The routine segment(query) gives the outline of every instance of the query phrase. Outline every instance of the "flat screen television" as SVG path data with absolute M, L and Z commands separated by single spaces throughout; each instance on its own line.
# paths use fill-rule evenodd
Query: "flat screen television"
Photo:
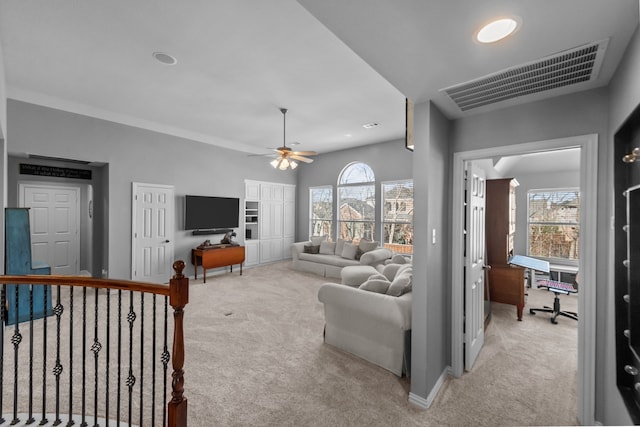
M 239 226 L 239 198 L 186 195 L 185 200 L 185 230 L 197 230 L 218 229 L 235 228 Z

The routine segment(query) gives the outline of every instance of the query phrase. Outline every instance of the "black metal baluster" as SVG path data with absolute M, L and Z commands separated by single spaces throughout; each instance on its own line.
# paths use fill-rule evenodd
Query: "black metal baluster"
M 34 299 L 33 297 L 34 287 L 32 283 L 29 287 L 29 323 L 30 327 L 29 334 L 29 390 L 28 413 L 28 418 L 25 424 L 32 424 L 35 420 L 32 415 L 33 415 L 33 326 L 34 316 L 33 309 Z M 45 316 L 46 314 L 46 306 L 45 308 Z
M 168 298 L 166 295 L 164 298 L 165 302 L 164 309 L 164 342 L 163 351 L 161 359 L 163 366 L 163 378 L 164 376 L 163 385 L 163 426 L 167 426 L 167 370 L 168 364 L 170 360 L 170 355 L 167 344 L 168 340 Z
M 155 427 L 155 416 L 156 412 L 155 408 L 156 402 L 155 403 L 156 393 L 156 294 L 153 294 L 152 301 L 153 302 L 152 307 L 153 324 L 152 335 L 152 398 L 152 402 L 151 425 Z
M 18 386 L 18 372 L 19 348 L 22 338 L 19 329 L 19 287 L 16 283 L 15 288 L 15 319 L 14 317 L 15 324 L 14 333 L 11 340 L 14 347 L 14 389 L 13 412 L 13 419 L 11 423 L 13 425 L 21 421 L 17 417 L 17 408 Z
M 55 420 L 53 424 L 54 426 L 62 423 L 60 416 L 60 403 L 59 399 L 60 393 L 60 376 L 63 370 L 63 368 L 60 362 L 60 338 L 61 316 L 64 312 L 64 308 L 60 301 L 61 299 L 60 293 L 61 291 L 60 284 L 57 287 L 57 303 L 54 309 L 54 313 L 56 316 L 56 363 L 53 372 L 56 378 L 55 409 Z
M 108 427 L 109 421 L 109 398 L 110 362 L 110 308 L 110 298 L 111 290 L 107 288 L 107 295 L 106 318 L 106 367 L 105 396 L 105 418 Z
M 136 317 L 135 313 L 133 309 L 133 291 L 130 291 L 130 304 L 128 316 L 127 318 L 129 323 L 129 369 L 128 376 L 126 382 L 128 389 L 129 404 L 128 407 L 128 423 L 131 427 L 132 423 L 132 394 L 133 388 L 135 384 L 136 379 L 134 375 L 132 370 L 133 358 L 133 327 Z
M 140 418 L 139 425 L 142 426 L 143 424 L 143 409 L 144 407 L 143 402 L 144 390 L 143 386 L 144 380 L 144 292 L 139 292 L 140 298 L 140 376 L 139 374 L 140 382 Z
M 91 350 L 94 354 L 94 367 L 95 371 L 94 380 L 94 427 L 99 427 L 98 420 L 98 381 L 99 377 L 98 372 L 98 359 L 102 346 L 98 339 L 98 313 L 99 315 L 98 309 L 99 289 L 95 287 L 94 326 L 94 340 L 92 345 Z
M 116 412 L 116 419 L 119 424 L 121 417 L 121 362 L 121 352 L 122 319 L 121 311 L 122 303 L 122 291 L 118 289 L 118 320 L 117 343 L 117 389 Z
M 74 287 L 69 285 L 69 328 L 70 326 L 69 335 L 69 360 L 68 364 L 69 372 L 69 405 L 68 414 L 69 418 L 67 422 L 68 427 L 72 426 L 75 422 L 72 420 L 73 408 L 72 410 L 73 394 L 73 349 L 74 351 L 73 342 L 73 333 L 74 329 L 73 316 L 73 307 L 74 303 L 73 299 L 74 295 Z
M 82 364 L 81 407 L 81 427 L 87 427 L 86 416 L 86 356 L 87 352 L 86 333 L 86 302 L 87 288 L 83 286 L 83 291 L 82 304 L 83 308 L 82 317 Z
M 47 362 L 47 319 L 48 315 L 47 311 L 48 303 L 48 291 L 50 288 L 48 285 L 44 287 L 44 294 L 43 301 L 45 313 L 43 317 L 43 365 L 42 376 L 43 374 L 42 383 L 42 416 L 39 425 L 45 425 L 48 423 L 48 419 L 46 417 L 46 382 L 47 374 L 46 370 Z
M 2 323 L 2 328 L 0 328 L 0 390 L 4 390 L 4 329 L 6 321 L 7 312 L 5 307 L 6 301 L 6 286 L 7 285 L 3 284 L 0 291 L 0 313 L 1 315 L 0 320 Z M 6 420 L 2 417 L 3 413 L 3 393 L 0 392 L 0 424 L 4 424 Z

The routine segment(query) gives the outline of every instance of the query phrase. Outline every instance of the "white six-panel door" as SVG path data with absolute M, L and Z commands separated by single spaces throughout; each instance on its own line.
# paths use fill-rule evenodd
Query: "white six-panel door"
M 32 260 L 46 262 L 51 268 L 51 274 L 60 275 L 77 275 L 79 271 L 79 254 L 80 250 L 79 229 L 80 216 L 79 212 L 80 194 L 80 188 L 37 184 L 20 183 L 19 188 L 19 206 L 29 208 L 32 255 Z
M 133 183 L 132 196 L 132 280 L 165 283 L 169 280 L 172 274 L 171 270 L 174 256 L 174 231 L 175 227 L 174 196 L 174 186 Z
M 466 223 L 465 228 L 466 232 L 465 283 L 465 369 L 470 370 L 474 363 L 484 343 L 484 294 L 485 282 L 484 278 L 485 254 L 485 199 L 486 181 L 484 171 L 471 163 L 467 176 Z

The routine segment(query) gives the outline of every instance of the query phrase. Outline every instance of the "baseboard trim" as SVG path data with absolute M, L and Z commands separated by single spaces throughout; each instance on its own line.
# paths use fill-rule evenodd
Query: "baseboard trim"
M 452 369 L 449 365 L 443 371 L 432 389 L 429 393 L 426 399 L 420 396 L 413 393 L 409 393 L 409 402 L 414 405 L 422 409 L 427 409 L 430 407 L 449 374 L 451 373 Z

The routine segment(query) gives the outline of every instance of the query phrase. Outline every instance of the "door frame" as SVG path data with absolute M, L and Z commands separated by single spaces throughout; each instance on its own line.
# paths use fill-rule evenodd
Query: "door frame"
M 174 223 L 176 218 L 175 185 L 152 184 L 139 182 L 132 182 L 131 207 L 132 205 L 131 214 L 131 269 L 130 274 L 131 280 L 137 280 L 135 272 L 136 271 L 137 253 L 137 248 L 138 240 L 135 236 L 137 231 L 136 227 L 137 209 L 136 197 L 139 187 L 149 187 L 167 190 L 171 190 L 173 198 L 173 206 L 172 219 Z M 171 243 L 173 246 L 173 256 L 175 259 L 175 224 L 171 224 L 174 229 L 174 234 Z M 168 270 L 171 271 L 171 266 Z
M 500 156 L 517 155 L 571 148 L 580 148 L 581 235 L 580 250 L 581 290 L 578 294 L 578 310 L 581 314 L 578 321 L 578 403 L 578 418 L 583 425 L 593 425 L 595 417 L 595 387 L 596 277 L 597 203 L 598 134 L 589 134 L 577 136 L 453 153 L 452 223 L 452 262 L 451 281 L 452 285 L 451 298 L 452 309 L 451 328 L 451 372 L 456 378 L 463 374 L 464 336 L 463 330 L 464 320 L 464 283 L 463 279 L 464 257 L 463 229 L 464 225 L 464 168 L 466 162 Z

